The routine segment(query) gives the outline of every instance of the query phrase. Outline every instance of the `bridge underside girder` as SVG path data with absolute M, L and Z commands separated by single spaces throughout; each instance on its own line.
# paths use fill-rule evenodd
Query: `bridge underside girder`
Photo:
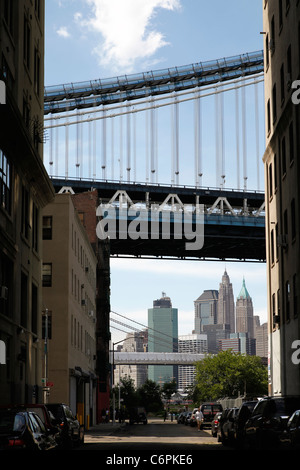
M 204 246 L 199 250 L 191 250 L 187 251 L 185 247 L 186 240 L 151 240 L 132 240 L 128 238 L 125 240 L 110 240 L 110 252 L 111 256 L 120 257 L 166 258 L 205 260 L 224 260 L 261 262 L 265 262 L 266 255 L 265 244 L 265 229 L 262 227 L 234 227 L 230 226 L 214 227 L 205 225 L 204 232 Z
M 203 206 L 205 212 L 203 216 L 204 232 L 204 243 L 201 249 L 186 249 L 187 238 L 174 239 L 171 235 L 168 239 L 163 239 L 160 232 L 158 240 L 152 237 L 150 215 L 148 225 L 146 238 L 133 239 L 129 236 L 124 236 L 119 227 L 118 209 L 116 209 L 116 219 L 117 234 L 116 238 L 110 237 L 110 256 L 115 257 L 128 257 L 209 260 L 223 260 L 261 262 L 265 262 L 266 258 L 265 233 L 265 217 L 259 213 L 264 204 L 264 194 L 257 192 L 219 190 L 207 188 L 152 186 L 116 182 L 66 181 L 59 179 L 52 179 L 56 192 L 70 191 L 75 193 L 94 189 L 98 191 L 99 204 L 116 204 L 119 208 L 121 203 L 129 206 L 137 202 L 149 208 L 153 203 L 170 204 L 170 200 L 186 205 L 191 205 L 195 206 L 196 202 Z M 133 219 L 128 216 L 126 230 Z M 170 234 L 174 233 L 174 227 L 170 226 Z M 220 199 L 219 208 L 216 204 Z M 184 233 L 183 226 L 180 233 Z M 175 194 L 170 194 L 171 190 Z

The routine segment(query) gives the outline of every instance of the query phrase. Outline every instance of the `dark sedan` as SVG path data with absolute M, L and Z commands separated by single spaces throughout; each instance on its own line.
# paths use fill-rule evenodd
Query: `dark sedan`
M 252 447 L 261 449 L 274 448 L 280 445 L 280 438 L 286 428 L 288 420 L 293 413 L 300 408 L 300 396 L 274 396 L 261 399 L 255 407 L 251 416 L 245 424 L 245 443 L 247 447 Z
M 48 404 L 46 405 L 48 409 L 53 415 L 60 426 L 62 431 L 61 435 L 63 447 L 70 447 L 82 445 L 84 442 L 84 426 L 80 424 L 77 418 L 67 404 L 60 403 L 58 404 Z
M 57 449 L 57 443 L 51 432 L 47 431 L 39 417 L 39 416 L 34 413 L 21 410 L 7 408 L 7 409 L 0 409 L 0 450 L 40 450 L 45 451 Z
M 287 424 L 286 428 L 283 432 L 280 438 L 281 444 L 285 447 L 286 447 L 299 450 L 300 448 L 300 410 L 296 410 L 292 415 L 289 420 Z

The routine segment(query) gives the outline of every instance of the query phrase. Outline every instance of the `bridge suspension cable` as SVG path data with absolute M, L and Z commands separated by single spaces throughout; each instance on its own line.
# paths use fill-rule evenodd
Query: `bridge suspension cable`
M 206 105 L 204 99 L 215 98 L 215 175 L 217 187 L 224 188 L 228 176 L 232 177 L 232 155 L 236 154 L 236 173 L 237 189 L 240 189 L 241 155 L 242 163 L 243 189 L 247 190 L 248 176 L 247 160 L 248 152 L 247 127 L 249 123 L 246 95 L 246 87 L 255 86 L 255 139 L 251 139 L 251 144 L 256 142 L 255 149 L 250 151 L 257 157 L 256 187 L 260 189 L 260 165 L 259 102 L 257 86 L 263 82 L 263 75 L 257 69 L 253 75 L 242 76 L 239 69 L 238 78 L 221 80 L 208 86 L 188 86 L 183 90 L 161 95 L 149 94 L 141 99 L 135 98 L 135 103 L 128 101 L 110 105 L 93 103 L 92 107 L 88 109 L 79 106 L 67 112 L 55 113 L 45 117 L 45 129 L 49 131 L 50 138 L 46 150 L 49 156 L 48 161 L 50 176 L 60 176 L 64 173 L 66 178 L 73 177 L 75 168 L 76 179 L 88 176 L 92 181 L 98 178 L 134 182 L 138 180 L 157 184 L 166 181 L 165 165 L 168 160 L 166 152 L 162 154 L 164 148 L 170 153 L 171 185 L 179 186 L 181 177 L 186 177 L 187 167 L 195 169 L 188 182 L 193 179 L 196 187 L 202 186 L 204 177 L 212 175 L 212 170 L 206 167 L 212 165 L 211 152 L 207 155 L 207 131 L 203 130 L 207 123 L 207 119 L 203 119 Z M 186 134 L 182 129 L 186 125 L 185 118 L 181 118 L 181 107 L 189 103 L 194 101 L 193 123 L 189 130 L 194 131 L 194 138 L 189 140 L 194 143 L 194 148 L 187 150 L 183 146 L 182 141 Z M 235 125 L 231 125 L 226 123 L 231 117 L 225 111 L 225 92 L 235 92 Z M 166 142 L 166 133 L 162 137 L 164 141 L 162 147 L 160 129 L 167 126 L 167 118 L 160 114 L 166 106 L 171 108 L 170 130 L 170 146 Z M 65 128 L 64 170 L 60 169 L 63 161 L 59 156 L 62 146 L 59 128 Z M 236 143 L 234 151 L 225 131 L 226 126 L 231 132 L 235 127 Z M 145 139 L 143 143 L 141 130 L 142 114 L 145 121 Z M 194 153 L 194 163 L 188 162 L 187 155 L 181 156 L 187 152 Z M 102 122 L 100 132 L 97 125 L 98 121 Z M 76 127 L 75 136 L 71 129 L 72 125 Z M 75 143 L 75 161 L 72 153 Z M 205 186 L 215 185 L 208 181 Z M 144 178 L 138 177 L 144 171 Z M 241 91 L 241 103 L 238 97 Z M 226 167 L 230 169 L 226 176 Z

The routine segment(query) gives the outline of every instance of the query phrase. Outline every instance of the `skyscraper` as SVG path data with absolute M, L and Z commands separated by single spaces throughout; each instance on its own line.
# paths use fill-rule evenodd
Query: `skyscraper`
M 148 352 L 178 352 L 178 310 L 172 307 L 171 299 L 163 292 L 161 299 L 155 300 L 153 303 L 153 308 L 148 309 Z M 178 384 L 178 366 L 166 365 L 148 365 L 148 378 L 162 385 L 175 379 Z
M 199 334 L 203 333 L 204 326 L 208 325 L 212 325 L 216 323 L 217 317 L 218 295 L 218 290 L 204 290 L 200 297 L 199 297 L 194 301 L 195 319 L 195 333 Z
M 225 325 L 229 325 L 229 329 L 231 333 L 235 333 L 235 326 L 234 303 L 233 288 L 226 270 L 225 271 L 222 277 L 222 281 L 219 287 L 218 305 L 217 320 L 217 324 Z
M 244 278 L 241 290 L 237 298 L 236 305 L 236 329 L 237 333 L 248 333 L 248 338 L 254 338 L 254 327 L 253 306 L 252 299 L 250 296 L 245 284 L 245 280 Z

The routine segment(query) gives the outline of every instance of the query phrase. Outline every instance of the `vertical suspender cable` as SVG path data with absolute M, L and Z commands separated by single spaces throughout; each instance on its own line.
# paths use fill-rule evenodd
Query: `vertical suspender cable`
M 237 87 L 235 91 L 235 95 L 236 101 L 235 99 L 236 107 L 236 150 L 237 170 L 237 188 L 239 191 L 240 187 L 240 151 L 239 132 L 240 134 L 239 125 L 239 90 Z
M 51 177 L 53 174 L 52 168 L 53 166 L 53 129 L 52 124 L 53 126 L 53 121 L 51 117 L 50 125 L 51 123 L 50 132 L 50 138 L 49 155 L 49 170 Z
M 79 112 L 77 116 L 76 135 L 76 145 L 77 143 L 76 150 L 76 164 L 75 162 L 76 170 L 76 175 L 77 179 L 79 176 L 79 172 L 80 162 L 79 164 L 80 156 L 80 115 Z
M 134 112 L 133 117 L 133 178 L 135 183 L 137 181 L 136 176 L 137 178 L 136 171 L 137 171 L 136 164 L 136 115 Z
M 57 126 L 55 129 L 55 170 L 54 168 L 56 176 L 59 176 L 58 165 L 59 157 L 58 159 L 59 147 L 59 129 Z
M 106 179 L 106 152 L 107 148 L 106 141 L 106 112 L 104 107 L 103 106 L 102 123 L 102 167 L 102 178 L 105 179 Z
M 69 159 L 69 132 L 68 119 L 68 115 L 67 113 L 66 120 L 65 133 L 65 177 L 68 178 Z
M 88 176 L 90 180 L 92 176 L 91 164 L 92 166 L 92 123 L 93 122 L 89 121 L 88 126 Z
M 220 154 L 219 149 L 220 151 L 219 144 L 219 96 L 217 88 L 216 87 L 215 100 L 215 135 L 216 155 L 216 187 L 220 186 L 219 185 L 220 165 Z
M 260 163 L 259 144 L 259 117 L 258 96 L 258 85 L 255 80 L 254 86 L 255 92 L 255 111 L 256 131 L 256 145 L 257 165 L 257 189 L 260 190 L 260 169 L 261 161 Z
M 151 182 L 155 181 L 154 180 L 155 170 L 155 116 L 153 106 L 153 97 L 151 97 L 150 102 L 150 162 L 151 178 Z
M 145 181 L 148 182 L 149 178 L 149 143 L 150 145 L 149 138 L 149 112 L 150 111 L 146 110 L 145 115 L 145 129 L 146 143 L 145 147 L 146 151 L 145 158 L 146 159 L 145 166 L 146 170 Z M 148 103 L 148 109 L 149 107 L 149 101 Z
M 126 118 L 127 116 L 127 181 L 130 181 L 131 163 L 131 116 L 130 112 L 128 112 Z M 130 109 L 129 105 L 128 108 L 129 109 Z
M 96 155 L 97 147 L 96 142 L 97 144 L 97 138 L 96 140 L 97 133 L 96 120 L 94 120 L 93 125 L 93 179 L 96 179 Z
M 246 104 L 245 87 L 243 86 L 241 90 L 242 90 L 242 122 L 243 142 L 243 170 L 244 186 L 244 190 L 248 189 L 247 188 L 247 152 L 246 131 Z
M 220 97 L 220 111 L 219 122 L 220 128 L 219 130 L 221 138 L 221 182 L 223 188 L 225 184 L 225 150 L 224 129 L 224 94 L 221 90 Z
M 174 96 L 174 101 L 172 109 L 173 112 L 172 117 L 172 178 L 171 183 L 174 184 L 174 176 L 176 185 L 180 184 L 179 183 L 179 126 L 178 105 L 176 92 Z
M 120 116 L 120 156 L 119 160 L 120 166 L 120 179 L 122 182 L 123 178 L 123 118 L 124 117 Z
M 113 181 L 115 176 L 114 173 L 114 159 L 115 161 L 114 152 L 114 119 L 111 119 L 111 178 Z
M 195 183 L 196 187 L 201 186 L 202 182 L 202 159 L 201 144 L 202 140 L 201 129 L 201 118 L 200 95 L 200 90 L 195 95 L 196 98 L 194 102 L 194 136 L 195 170 Z

